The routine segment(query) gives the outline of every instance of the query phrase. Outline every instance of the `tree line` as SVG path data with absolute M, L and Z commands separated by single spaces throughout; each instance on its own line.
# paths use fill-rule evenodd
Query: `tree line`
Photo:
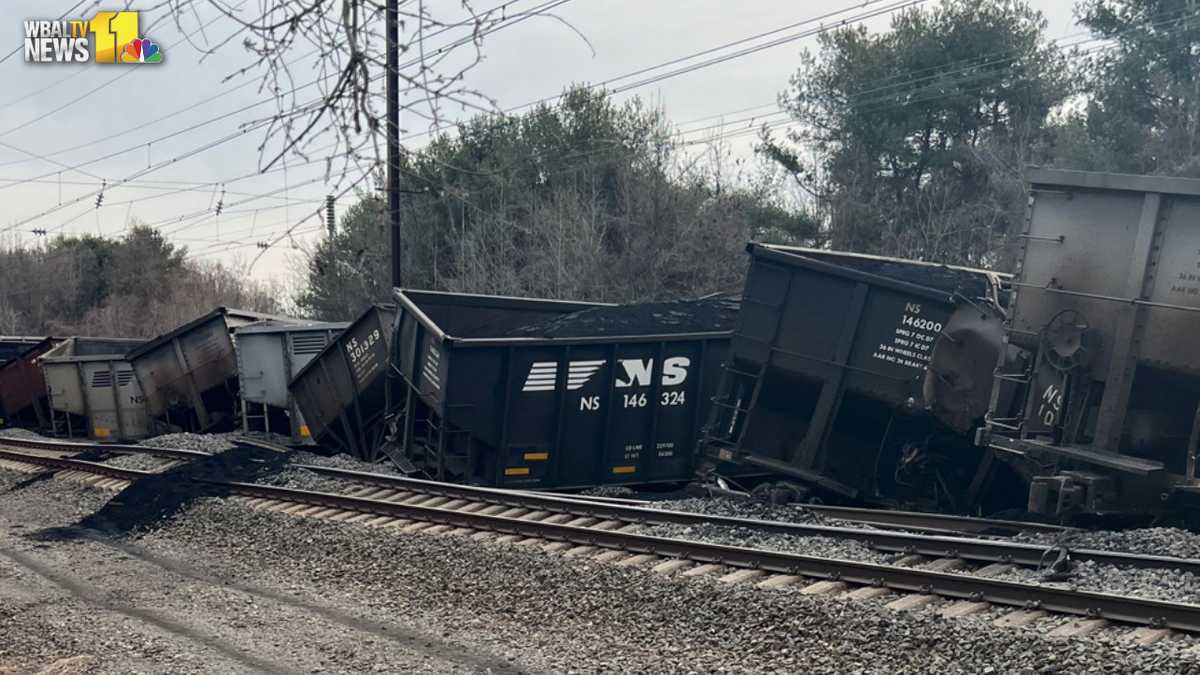
M 1026 166 L 1200 177 L 1200 8 L 1188 0 L 1081 0 L 1074 11 L 1087 36 L 1061 44 L 1048 37 L 1044 17 L 1021 0 L 947 0 L 897 13 L 887 30 L 873 32 L 859 25 L 823 32 L 815 49 L 802 51 L 797 69 L 778 99 L 788 119 L 763 124 L 755 149 L 761 164 L 731 164 L 715 137 L 711 153 L 696 153 L 658 112 L 636 101 L 617 106 L 603 93 L 581 87 L 567 92 L 560 103 L 517 116 L 480 115 L 405 157 L 401 171 L 407 188 L 401 206 L 406 287 L 608 301 L 658 300 L 738 288 L 745 265 L 742 250 L 746 240 L 788 243 L 1009 270 L 1027 198 L 1023 175 Z M 386 207 L 378 195 L 364 193 L 333 235 L 309 253 L 305 288 L 296 300 L 305 311 L 326 318 L 343 318 L 365 301 L 388 298 Z
M 119 238 L 90 235 L 56 237 L 40 246 L 25 247 L 14 244 L 0 247 L 0 335 L 80 335 L 152 338 L 221 305 L 265 312 L 278 312 L 282 295 L 277 290 L 248 281 L 239 273 L 222 265 L 188 260 L 186 249 L 170 244 L 157 230 L 136 225 Z
M 1057 42 L 1047 35 L 1045 18 L 1022 0 L 943 0 L 897 13 L 885 31 L 849 26 L 823 32 L 814 48 L 800 52 L 795 72 L 778 97 L 784 119 L 762 124 L 752 158 L 734 156 L 726 139 L 687 140 L 661 113 L 636 98 L 619 104 L 603 91 L 581 86 L 569 89 L 559 101 L 518 115 L 480 114 L 403 156 L 401 208 L 404 284 L 413 288 L 618 302 L 661 300 L 738 289 L 745 269 L 744 244 L 751 239 L 1010 270 L 1027 198 L 1022 174 L 1027 166 L 1200 177 L 1200 9 L 1190 0 L 1079 0 L 1074 13 L 1087 35 Z M 0 250 L 0 332 L 152 333 L 219 303 L 274 311 L 285 297 L 276 289 L 259 288 L 223 267 L 199 265 L 152 230 L 137 227 L 123 238 L 66 237 L 33 249 Z M 356 193 L 334 231 L 306 251 L 290 309 L 313 318 L 344 319 L 390 295 L 386 201 L 378 191 Z

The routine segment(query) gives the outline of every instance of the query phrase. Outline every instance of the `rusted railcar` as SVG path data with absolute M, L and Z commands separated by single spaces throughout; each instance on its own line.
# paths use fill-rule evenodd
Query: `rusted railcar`
M 38 358 L 62 342 L 61 338 L 47 337 L 30 345 L 0 365 L 0 426 L 18 426 L 45 430 L 50 426 L 50 410 L 48 404 L 45 379 L 37 362 Z

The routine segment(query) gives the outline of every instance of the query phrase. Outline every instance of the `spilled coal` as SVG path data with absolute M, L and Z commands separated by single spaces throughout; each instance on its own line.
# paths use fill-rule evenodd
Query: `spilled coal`
M 570 338 L 718 332 L 730 331 L 734 329 L 740 304 L 739 296 L 723 295 L 695 300 L 603 306 L 563 315 L 544 321 L 517 328 L 513 333 L 515 337 Z

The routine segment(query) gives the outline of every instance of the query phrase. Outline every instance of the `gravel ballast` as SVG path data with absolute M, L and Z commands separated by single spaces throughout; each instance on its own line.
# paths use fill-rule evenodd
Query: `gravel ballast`
M 302 593 L 360 607 L 368 615 L 417 617 L 433 628 L 462 638 L 504 645 L 529 666 L 548 671 L 709 672 L 720 670 L 806 672 L 984 672 L 990 667 L 1002 672 L 1107 671 L 1184 671 L 1197 668 L 1173 643 L 1141 648 L 1114 640 L 1049 640 L 1039 631 L 997 630 L 984 620 L 943 620 L 929 612 L 899 613 L 870 604 L 801 595 L 798 586 L 772 593 L 749 587 L 729 587 L 708 579 L 663 578 L 643 570 L 547 555 L 535 549 L 473 542 L 465 538 L 406 534 L 245 510 L 216 500 L 205 500 L 139 540 L 143 545 L 184 557 L 204 552 L 259 583 L 304 589 Z

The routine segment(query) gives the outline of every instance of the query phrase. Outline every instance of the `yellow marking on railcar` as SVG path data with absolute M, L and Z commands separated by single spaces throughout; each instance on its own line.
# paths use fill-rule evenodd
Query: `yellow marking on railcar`
M 626 466 L 617 466 L 612 468 L 612 472 L 615 474 L 628 474 L 635 473 L 637 469 L 636 466 L 628 465 Z
M 529 475 L 530 471 L 529 467 L 510 467 L 506 468 L 504 472 L 506 476 L 522 476 Z
M 548 452 L 531 452 L 529 453 L 525 453 L 523 457 L 527 461 L 543 461 L 548 459 Z

